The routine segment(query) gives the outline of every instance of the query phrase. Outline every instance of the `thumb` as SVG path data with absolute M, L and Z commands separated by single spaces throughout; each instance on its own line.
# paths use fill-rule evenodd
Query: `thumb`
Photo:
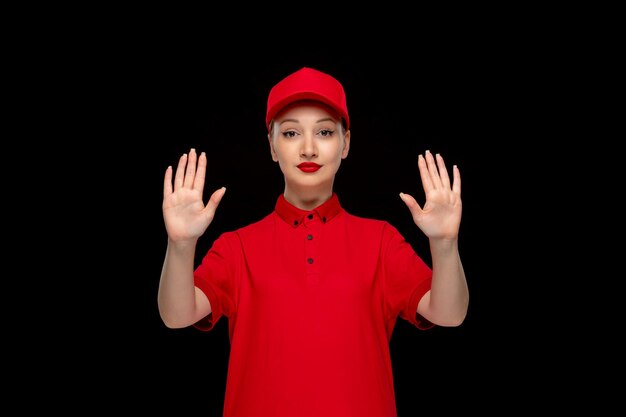
M 213 192 L 204 210 L 212 221 L 216 210 L 220 202 L 226 191 L 226 187 L 221 187 L 221 188 Z
M 411 213 L 414 217 L 419 215 L 422 211 L 422 209 L 415 199 L 411 195 L 404 193 L 400 192 L 399 195 L 402 200 L 406 205 L 409 209 Z

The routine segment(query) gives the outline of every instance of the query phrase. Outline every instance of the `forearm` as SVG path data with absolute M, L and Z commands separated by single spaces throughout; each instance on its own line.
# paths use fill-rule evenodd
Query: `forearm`
M 429 311 L 435 323 L 446 326 L 459 326 L 466 317 L 469 300 L 469 293 L 466 278 L 459 253 L 457 240 L 431 240 L 430 244 L 433 269 L 433 276 L 430 296 Z
M 169 241 L 160 279 L 158 293 L 158 304 L 160 315 L 166 326 L 173 328 L 185 327 L 195 322 L 195 310 L 196 306 L 195 297 L 195 288 L 193 276 L 196 241 L 179 243 Z

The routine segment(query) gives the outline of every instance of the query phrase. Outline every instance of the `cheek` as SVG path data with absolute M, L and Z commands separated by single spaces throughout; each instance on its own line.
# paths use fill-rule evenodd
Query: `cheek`
M 329 156 L 333 159 L 340 159 L 342 158 L 343 150 L 343 143 L 339 143 L 339 144 L 335 142 L 336 143 L 328 143 L 324 148 L 324 153 Z
M 274 161 L 279 163 L 279 165 L 288 164 L 292 161 L 300 155 L 297 149 L 292 149 L 291 147 L 287 146 L 283 143 L 283 144 L 274 146 L 273 159 Z
M 278 146 L 275 144 L 273 148 L 273 155 L 274 153 L 276 159 L 279 160 L 283 160 L 284 158 L 288 153 L 284 146 Z

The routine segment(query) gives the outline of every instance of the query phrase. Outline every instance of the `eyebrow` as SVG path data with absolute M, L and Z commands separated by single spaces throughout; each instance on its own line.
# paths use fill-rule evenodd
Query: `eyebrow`
M 319 123 L 329 121 L 334 123 L 338 122 L 336 120 L 330 117 L 326 117 L 328 118 L 323 118 L 316 121 L 316 123 Z M 280 122 L 281 125 L 286 122 L 291 122 L 297 123 L 301 122 L 297 119 L 285 119 Z

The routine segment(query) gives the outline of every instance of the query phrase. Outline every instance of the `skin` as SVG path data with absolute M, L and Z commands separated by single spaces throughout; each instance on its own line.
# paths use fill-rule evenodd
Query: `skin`
M 211 224 L 218 206 L 226 191 L 223 187 L 213 192 L 207 203 L 202 202 L 207 160 L 204 151 L 198 156 L 194 148 L 189 153 L 181 156 L 174 176 L 172 166 L 166 169 L 164 181 L 163 215 L 168 237 L 168 244 L 160 280 L 158 295 L 158 305 L 161 318 L 167 327 L 180 328 L 190 326 L 211 313 L 211 306 L 205 294 L 194 286 L 193 278 L 195 249 L 199 238 Z M 427 151 L 418 157 L 418 167 L 426 201 L 422 207 L 410 194 L 400 193 L 400 197 L 409 210 L 416 225 L 429 238 L 433 273 L 432 286 L 418 304 L 417 313 L 438 326 L 459 326 L 466 317 L 469 299 L 468 287 L 458 249 L 458 237 L 462 211 L 460 170 L 454 165 L 452 183 L 442 156 Z M 347 158 L 350 147 L 350 131 L 345 131 L 338 116 L 327 106 L 315 102 L 299 102 L 286 107 L 275 117 L 268 135 L 268 142 L 272 159 L 279 164 L 285 183 L 284 196 L 292 205 L 310 211 L 332 197 L 334 179 L 343 159 Z M 322 166 L 318 171 L 311 173 L 302 172 L 297 166 L 300 162 L 314 162 Z
M 332 196 L 334 179 L 343 159 L 348 156 L 350 145 L 350 132 L 344 132 L 340 119 L 325 106 L 314 102 L 300 102 L 287 107 L 277 115 L 268 135 L 268 139 L 272 159 L 279 164 L 280 168 L 283 173 L 285 185 L 284 194 L 286 200 L 297 207 L 307 210 L 311 210 L 328 200 Z M 322 166 L 319 170 L 313 173 L 305 173 L 296 166 L 302 162 L 314 162 Z

